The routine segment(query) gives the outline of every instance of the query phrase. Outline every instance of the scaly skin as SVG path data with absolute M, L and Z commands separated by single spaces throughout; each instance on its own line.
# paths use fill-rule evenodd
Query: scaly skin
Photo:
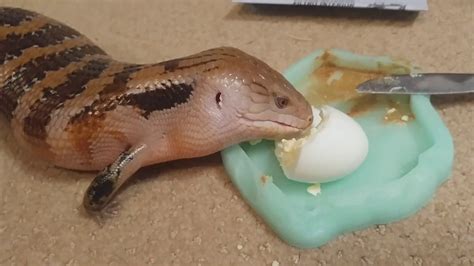
M 116 61 L 78 32 L 56 21 L 36 13 L 16 8 L 0 8 L 0 76 L 0 109 L 10 121 L 16 140 L 26 149 L 60 167 L 78 170 L 102 170 L 85 192 L 84 205 L 88 211 L 99 211 L 103 209 L 126 180 L 142 167 L 172 160 L 209 155 L 231 145 L 248 140 L 286 138 L 300 133 L 311 125 L 312 117 L 310 105 L 283 76 L 258 59 L 237 49 L 228 47 L 211 49 L 189 56 L 155 64 L 136 65 Z

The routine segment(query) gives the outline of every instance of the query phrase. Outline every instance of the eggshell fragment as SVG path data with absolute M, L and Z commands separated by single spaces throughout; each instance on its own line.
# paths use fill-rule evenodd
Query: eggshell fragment
M 312 185 L 307 188 L 307 192 L 313 195 L 314 196 L 316 196 L 320 194 L 321 192 L 321 188 L 320 184 L 315 184 L 313 185 Z

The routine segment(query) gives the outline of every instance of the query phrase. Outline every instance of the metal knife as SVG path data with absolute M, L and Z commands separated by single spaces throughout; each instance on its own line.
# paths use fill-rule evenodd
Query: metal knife
M 386 94 L 419 94 L 432 95 L 451 94 L 474 93 L 474 74 L 452 74 L 430 73 L 422 73 L 419 74 L 393 75 L 367 81 L 361 84 L 357 88 L 358 93 Z

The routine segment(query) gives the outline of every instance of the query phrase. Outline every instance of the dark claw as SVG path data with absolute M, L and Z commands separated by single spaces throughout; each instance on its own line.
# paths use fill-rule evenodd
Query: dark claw
M 111 167 L 107 167 L 107 169 L 96 177 L 87 190 L 85 194 L 83 205 L 88 212 L 99 212 L 104 209 L 108 202 L 112 199 L 113 195 L 117 188 L 117 184 L 120 171 L 115 170 L 111 170 Z

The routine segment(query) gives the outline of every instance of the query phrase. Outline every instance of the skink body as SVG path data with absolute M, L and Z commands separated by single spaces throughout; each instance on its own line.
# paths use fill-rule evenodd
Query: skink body
M 100 171 L 84 195 L 84 205 L 87 210 L 98 211 L 104 208 L 124 182 L 142 167 L 172 160 L 204 156 L 218 151 L 230 145 L 253 139 L 274 139 L 299 134 L 311 124 L 312 116 L 310 106 L 304 98 L 282 75 L 260 60 L 235 48 L 225 47 L 211 49 L 188 56 L 154 64 L 134 64 L 116 61 L 79 32 L 57 21 L 34 12 L 16 8 L 0 8 L 0 110 L 10 122 L 16 140 L 24 148 L 60 167 L 77 170 Z

